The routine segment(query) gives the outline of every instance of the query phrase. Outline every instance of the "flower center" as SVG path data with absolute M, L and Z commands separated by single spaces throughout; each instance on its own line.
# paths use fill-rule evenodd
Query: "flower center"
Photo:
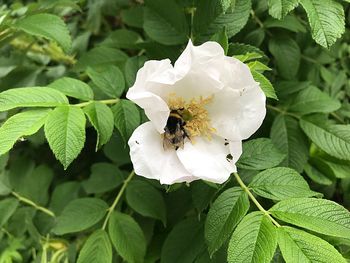
M 190 140 L 197 136 L 204 136 L 211 140 L 211 134 L 216 131 L 211 125 L 209 115 L 207 110 L 205 106 L 212 102 L 214 95 L 204 98 L 201 96 L 198 98 L 194 98 L 187 102 L 182 98 L 177 96 L 173 93 L 169 94 L 168 101 L 168 105 L 171 111 L 175 111 L 181 116 L 185 123 L 183 127 Z

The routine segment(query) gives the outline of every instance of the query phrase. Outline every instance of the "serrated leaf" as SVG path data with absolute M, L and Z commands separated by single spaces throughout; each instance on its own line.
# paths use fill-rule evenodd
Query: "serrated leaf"
M 284 260 L 288 263 L 292 263 L 296 262 L 301 263 L 307 263 L 312 262 L 325 263 L 334 262 L 345 263 L 345 260 L 337 250 L 331 245 L 327 242 L 320 238 L 313 235 L 297 229 L 290 227 L 279 227 L 278 230 L 278 244 L 283 256 Z
M 331 0 L 299 0 L 300 3 L 306 11 L 311 29 L 312 36 L 315 41 L 322 46 L 328 48 L 333 45 L 340 36 L 344 33 L 345 29 L 345 21 L 344 12 L 343 8 L 341 4 L 335 1 Z
M 168 235 L 163 245 L 161 253 L 161 262 L 166 263 L 192 263 L 199 255 L 203 250 L 205 248 L 205 244 L 203 236 L 203 224 L 194 218 L 190 217 L 176 224 Z
M 304 24 L 302 24 L 298 17 L 294 15 L 289 15 L 285 17 L 284 16 L 283 20 L 273 19 L 275 18 L 269 18 L 264 21 L 264 26 L 267 28 L 282 28 L 296 33 L 300 32 L 305 33 L 306 31 Z
M 69 166 L 72 161 L 78 156 L 84 145 L 85 139 L 85 124 L 86 120 L 84 114 L 84 113 L 81 109 L 74 106 L 60 106 L 51 112 L 46 120 L 45 126 L 44 128 L 46 137 L 48 141 L 50 147 L 57 159 L 61 162 L 65 169 Z
M 112 109 L 114 116 L 114 124 L 122 136 L 124 141 L 125 143 L 131 135 L 132 133 L 135 129 L 140 123 L 140 114 L 138 109 L 135 104 L 128 100 L 120 100 L 116 105 L 112 107 Z
M 15 28 L 22 30 L 29 34 L 46 38 L 54 41 L 58 43 L 62 47 L 65 52 L 69 52 L 71 48 L 71 38 L 67 27 L 63 20 L 59 17 L 51 14 L 42 13 L 40 14 L 36 14 L 24 17 L 17 21 L 14 25 Z
M 348 238 L 350 235 L 350 212 L 345 209 L 345 208 L 334 202 L 329 200 L 312 198 L 294 198 L 281 201 L 273 206 L 269 211 L 276 217 L 281 220 L 313 231 L 327 235 Z
M 298 0 L 269 0 L 268 2 L 269 10 L 269 14 L 274 17 L 278 19 L 282 19 L 283 18 L 290 12 L 299 5 Z
M 170 45 L 182 44 L 186 42 L 188 38 L 188 26 L 185 15 L 183 11 L 177 3 L 176 1 L 172 0 L 165 1 L 161 0 L 145 0 L 144 22 L 143 27 L 146 33 L 153 39 L 161 44 Z
M 0 227 L 2 227 L 8 220 L 13 214 L 16 210 L 19 204 L 19 201 L 13 198 L 6 198 L 8 199 L 1 200 L 0 203 Z
M 126 261 L 132 263 L 139 263 L 143 262 L 146 251 L 146 241 L 143 233 L 140 227 L 137 223 L 131 216 L 117 212 L 113 212 L 110 218 L 108 228 L 109 235 L 113 245 L 120 256 Z
M 96 230 L 87 240 L 81 250 L 78 258 L 77 263 L 108 263 L 112 262 L 112 247 L 109 238 L 107 234 L 104 230 Z
M 247 195 L 241 188 L 237 187 L 233 187 L 223 192 L 215 201 L 210 208 L 205 223 L 205 236 L 208 246 L 208 250 L 211 255 L 217 251 L 231 235 L 233 231 L 236 226 L 246 214 L 249 208 L 249 200 Z
M 145 56 L 139 56 L 135 57 L 131 57 L 126 61 L 124 70 L 125 72 L 125 79 L 128 86 L 129 87 L 130 87 L 134 84 L 138 70 L 142 67 L 147 59 Z
M 270 68 L 266 65 L 257 60 L 253 61 L 248 63 L 247 64 L 251 71 L 256 71 L 261 73 L 265 71 L 269 71 L 272 69 Z
M 92 100 L 93 100 L 94 95 L 92 90 L 89 85 L 77 79 L 72 78 L 68 77 L 65 77 L 58 79 L 50 84 L 49 87 L 57 90 L 70 97 L 71 97 L 87 101 Z
M 271 98 L 278 100 L 278 98 L 272 85 L 270 81 L 262 74 L 257 71 L 252 70 L 251 72 L 253 77 L 255 81 L 259 82 L 260 86 L 266 97 Z
M 124 75 L 118 67 L 111 65 L 106 66 L 95 68 L 88 68 L 87 71 L 88 76 L 89 76 L 94 84 L 104 93 L 108 96 L 112 98 L 119 98 L 123 92 L 125 87 L 125 82 Z
M 278 165 L 285 158 L 285 154 L 281 153 L 273 144 L 271 140 L 266 138 L 260 138 L 258 139 L 251 140 L 243 144 L 243 152 L 237 163 L 237 167 L 244 169 L 253 170 L 261 170 L 274 167 Z
M 277 148 L 282 152 L 286 154 L 286 159 L 282 162 L 282 166 L 287 166 L 294 169 L 298 172 L 302 172 L 305 165 L 308 159 L 309 151 L 308 145 L 308 141 L 305 135 L 299 126 L 299 122 L 292 117 L 281 114 L 275 118 L 271 128 L 270 136 L 272 141 Z
M 254 176 L 254 177 L 250 183 L 249 186 L 256 194 L 269 199 L 277 200 L 281 200 L 296 197 L 311 197 L 319 194 L 311 190 L 303 177 L 294 170 L 289 168 L 281 167 L 277 167 L 266 170 Z
M 68 100 L 65 95 L 58 91 L 54 89 L 46 87 L 30 87 L 26 88 L 20 88 L 10 89 L 0 93 L 0 111 L 6 111 L 14 108 L 21 107 L 52 107 L 61 105 L 68 104 Z
M 96 198 L 86 198 L 76 199 L 70 202 L 64 209 L 59 217 L 57 217 L 56 224 L 52 231 L 54 233 L 58 235 L 63 235 L 69 233 L 73 233 L 82 231 L 87 229 L 91 227 L 97 223 L 103 218 L 107 211 L 108 206 L 103 200 Z
M 261 59 L 264 63 L 268 61 L 269 60 L 267 56 L 265 55 L 263 51 L 256 47 L 251 45 L 239 43 L 230 43 L 229 45 L 228 56 L 235 56 L 240 55 L 253 54 L 255 55 L 255 59 Z
M 126 190 L 126 200 L 130 207 L 137 212 L 144 216 L 153 218 L 158 219 L 162 221 L 165 226 L 166 222 L 166 206 L 163 197 L 160 192 L 147 182 L 141 181 L 136 181 L 129 182 L 129 184 Z
M 260 212 L 252 212 L 243 218 L 243 220 L 239 223 L 230 240 L 228 250 L 228 263 L 244 263 L 255 262 L 268 263 L 272 260 L 277 244 L 277 234 L 276 229 L 269 219 Z
M 32 111 L 27 111 L 19 113 L 7 119 L 5 123 L 0 127 L 0 156 L 7 152 L 13 147 L 17 140 L 24 136 L 28 136 L 33 134 L 37 132 L 44 124 L 47 117 L 50 111 L 51 110 L 30 110 Z
M 114 125 L 114 118 L 113 113 L 110 108 L 101 102 L 96 101 L 91 103 L 83 109 L 89 120 L 95 129 L 97 133 L 97 138 L 96 151 L 103 145 L 107 143 L 110 139 L 113 133 Z
M 308 137 L 321 149 L 330 155 L 338 158 L 342 160 L 350 160 L 350 125 L 334 125 L 326 123 L 322 123 L 308 119 L 301 119 L 300 122 L 301 127 Z
M 304 115 L 312 113 L 319 113 L 317 112 L 328 113 L 333 112 L 337 110 L 341 107 L 341 103 L 337 100 L 331 97 L 314 86 L 309 87 L 299 92 L 292 102 L 290 107 L 288 109 L 289 111 L 298 113 L 299 114 Z

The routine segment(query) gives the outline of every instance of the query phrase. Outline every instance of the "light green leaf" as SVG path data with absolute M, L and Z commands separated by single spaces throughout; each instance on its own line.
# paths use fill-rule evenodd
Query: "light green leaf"
M 255 262 L 268 263 L 272 260 L 277 244 L 277 234 L 276 229 L 269 219 L 260 212 L 252 212 L 243 218 L 243 220 L 239 223 L 230 240 L 228 250 L 228 263 L 244 263 Z
M 296 197 L 309 197 L 314 196 L 319 194 L 311 190 L 303 177 L 294 170 L 289 168 L 281 167 L 276 168 L 272 168 L 259 173 L 260 174 L 255 175 L 249 186 L 255 193 L 263 197 L 275 200 L 281 200 Z
M 308 263 L 312 262 L 325 263 L 335 262 L 340 263 L 345 263 L 346 261 L 342 256 L 332 245 L 320 238 L 308 233 L 294 228 L 288 227 L 280 227 L 278 230 L 278 244 L 283 256 L 284 260 L 288 263 L 292 263 L 296 262 L 301 263 Z
M 143 262 L 146 251 L 146 241 L 143 233 L 140 227 L 137 223 L 131 216 L 117 212 L 113 212 L 110 218 L 108 228 L 109 235 L 113 245 L 120 256 L 126 261 L 132 263 L 139 263 Z
M 290 12 L 299 5 L 298 0 L 268 0 L 269 12 L 270 15 L 278 19 L 282 19 Z
M 283 221 L 323 234 L 332 236 L 348 238 L 350 235 L 350 212 L 345 209 L 345 208 L 334 202 L 329 200 L 312 198 L 294 198 L 281 201 L 273 206 L 269 211 L 276 217 Z
M 45 135 L 48 141 L 50 147 L 57 159 L 61 162 L 65 169 L 69 166 L 72 161 L 78 156 L 84 145 L 85 139 L 85 119 L 84 112 L 79 108 L 72 106 L 60 106 L 51 112 L 46 120 L 45 127 Z
M 238 162 L 237 163 L 237 167 L 244 169 L 255 170 L 261 170 L 274 167 L 281 163 L 286 156 L 282 153 L 275 147 L 270 139 L 264 138 L 257 139 L 251 140 L 243 144 L 243 152 Z
M 30 87 L 26 88 L 20 88 L 10 89 L 0 93 L 0 111 L 6 111 L 14 108 L 21 107 L 52 107 L 61 105 L 68 104 L 68 100 L 65 95 L 58 91 L 54 89 L 46 87 Z
M 282 115 L 277 116 L 272 124 L 270 136 L 272 141 L 277 148 L 282 152 L 286 154 L 286 159 L 282 162 L 282 166 L 287 166 L 294 169 L 298 172 L 301 173 L 308 159 L 309 150 L 308 146 L 308 142 L 307 138 L 299 126 L 299 122 L 292 117 L 281 114 Z
M 92 100 L 93 100 L 94 95 L 92 90 L 89 85 L 79 80 L 72 78 L 68 77 L 65 77 L 58 79 L 50 84 L 49 87 L 57 90 L 70 97 L 71 97 L 87 101 Z
M 87 71 L 88 76 L 89 76 L 94 84 L 104 93 L 108 96 L 112 98 L 119 98 L 123 92 L 125 88 L 125 82 L 124 75 L 118 67 L 111 65 L 106 66 L 95 68 L 88 68 Z
M 265 71 L 269 71 L 272 69 L 268 67 L 268 66 L 257 60 L 250 62 L 247 63 L 247 64 L 251 71 L 256 71 L 260 73 L 264 72 Z
M 7 119 L 5 123 L 0 127 L 0 155 L 1 155 L 7 152 L 13 147 L 17 140 L 24 136 L 28 136 L 33 134 L 37 132 L 44 124 L 48 114 L 49 114 L 50 110 L 30 110 L 32 111 L 27 111 L 19 113 Z
M 345 29 L 345 23 L 344 10 L 341 4 L 336 1 L 330 0 L 299 0 L 300 3 L 306 11 L 311 29 L 312 36 L 315 41 L 322 46 L 328 48 L 333 45 L 340 36 L 344 33 Z
M 337 110 L 341 107 L 341 103 L 337 100 L 332 98 L 328 95 L 317 88 L 313 86 L 311 86 L 305 89 L 304 89 L 295 97 L 291 103 L 291 105 L 288 109 L 289 111 L 298 113 L 299 114 L 304 115 L 312 113 L 316 113 L 320 112 L 325 113 L 333 112 Z
M 253 77 L 255 81 L 259 82 L 260 86 L 266 97 L 271 98 L 278 100 L 278 98 L 272 85 L 270 81 L 262 74 L 257 71 L 252 70 L 251 72 Z
M 310 118 L 311 119 L 301 119 L 300 122 L 301 127 L 308 137 L 321 149 L 330 155 L 338 158 L 342 160 L 350 160 L 350 125 L 331 125 L 331 124 L 314 121 Z
M 166 239 L 162 248 L 161 255 L 161 263 L 191 263 L 195 261 L 195 260 L 205 248 L 205 242 L 203 236 L 203 224 L 196 219 L 197 218 L 190 217 L 176 224 L 168 235 Z
M 13 198 L 6 198 L 8 199 L 1 200 L 0 203 L 0 227 L 2 227 L 8 220 L 13 214 L 16 210 L 19 204 L 19 201 Z
M 186 42 L 188 38 L 188 26 L 184 12 L 177 3 L 176 1 L 172 0 L 167 0 L 166 2 L 162 0 L 146 0 L 145 3 L 144 22 L 143 27 L 146 33 L 153 39 L 161 44 L 170 45 L 182 44 Z
M 96 230 L 87 240 L 81 250 L 78 258 L 77 263 L 108 263 L 112 262 L 112 247 L 109 238 L 107 234 L 104 230 Z
M 80 198 L 72 201 L 66 206 L 59 217 L 57 217 L 57 221 L 56 225 L 53 229 L 52 232 L 58 235 L 63 235 L 69 233 L 73 233 L 82 231 L 87 229 L 91 227 L 97 223 L 103 218 L 107 211 L 108 206 L 103 200 L 95 198 Z
M 83 109 L 89 120 L 97 132 L 97 138 L 96 151 L 103 145 L 107 143 L 110 139 L 113 133 L 114 125 L 114 118 L 113 113 L 109 107 L 104 104 L 100 102 L 96 101 L 91 103 Z
M 140 123 L 141 119 L 140 118 L 140 114 L 135 104 L 128 100 L 120 100 L 116 105 L 112 107 L 112 109 L 114 116 L 114 124 L 122 136 L 124 141 L 125 143 L 131 135 L 132 133 L 135 129 Z
M 129 184 L 126 190 L 126 200 L 130 207 L 137 212 L 144 216 L 153 218 L 158 219 L 162 221 L 165 226 L 166 222 L 166 207 L 163 196 L 160 192 L 147 182 L 137 180 L 129 183 Z
M 67 27 L 63 20 L 59 17 L 51 14 L 42 13 L 40 14 L 36 14 L 24 17 L 18 20 L 14 25 L 15 28 L 22 30 L 29 34 L 46 38 L 54 41 L 58 43 L 62 47 L 65 52 L 69 52 L 71 48 L 71 38 Z
M 233 231 L 236 226 L 246 214 L 249 208 L 249 200 L 247 194 L 243 192 L 241 188 L 237 187 L 233 187 L 223 192 L 215 201 L 210 208 L 205 223 L 205 236 L 208 246 L 208 250 L 211 255 L 217 251 L 231 235 Z

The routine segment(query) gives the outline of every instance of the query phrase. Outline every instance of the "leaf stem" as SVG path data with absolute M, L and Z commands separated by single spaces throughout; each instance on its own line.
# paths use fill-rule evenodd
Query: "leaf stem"
M 116 103 L 121 99 L 117 98 L 116 99 L 100 100 L 96 101 L 104 104 L 114 104 Z M 74 104 L 74 106 L 79 107 L 84 107 L 92 103 L 93 101 L 94 103 L 93 99 L 92 101 L 85 102 L 76 104 Z
M 270 105 L 265 106 L 267 107 L 267 108 L 280 113 L 284 115 L 288 115 L 294 117 L 298 119 L 300 119 L 300 116 L 296 114 L 295 114 L 285 111 L 284 110 L 277 107 Z
M 249 197 L 257 207 L 260 211 L 264 213 L 264 215 L 266 215 L 276 227 L 281 227 L 281 225 L 271 216 L 269 212 L 265 210 L 254 196 L 249 189 L 244 183 L 240 177 L 238 173 L 233 173 L 237 181 L 242 189 L 247 193 Z
M 131 180 L 135 174 L 135 173 L 133 170 L 128 176 L 126 180 L 125 180 L 112 205 L 108 208 L 108 212 L 103 224 L 102 229 L 104 230 L 106 227 L 110 217 L 112 213 L 117 205 L 125 190 L 128 184 Z
M 33 207 L 38 210 L 52 217 L 55 217 L 55 213 L 50 210 L 44 207 L 40 206 L 31 200 L 28 199 L 15 192 L 11 192 L 11 194 L 17 198 L 20 201 L 28 205 Z

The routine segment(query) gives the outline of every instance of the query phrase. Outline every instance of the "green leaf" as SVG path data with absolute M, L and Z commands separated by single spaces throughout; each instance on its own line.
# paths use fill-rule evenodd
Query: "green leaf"
M 211 37 L 210 41 L 214 41 L 220 44 L 224 50 L 224 53 L 227 54 L 228 48 L 228 38 L 226 30 L 226 27 L 223 27 L 222 29 L 217 32 Z
M 115 48 L 131 49 L 135 49 L 137 47 L 137 43 L 142 41 L 142 40 L 139 34 L 134 31 L 129 30 L 125 29 L 119 29 L 109 33 L 107 37 L 101 44 L 102 45 Z
M 281 200 L 296 197 L 309 197 L 317 195 L 318 193 L 311 191 L 307 183 L 303 177 L 294 170 L 289 168 L 281 167 L 272 168 L 259 173 L 260 174 L 255 175 L 249 186 L 255 193 L 263 197 L 270 199 L 277 200 Z
M 1 200 L 0 203 L 0 227 L 4 226 L 4 225 L 13 214 L 16 210 L 19 204 L 19 203 L 16 199 L 12 198 L 6 198 L 8 199 Z
M 68 104 L 68 100 L 65 95 L 58 91 L 54 89 L 46 87 L 30 87 L 26 88 L 20 88 L 10 89 L 0 93 L 0 111 L 6 111 L 14 108 L 21 107 L 52 107 L 61 105 Z
M 350 125 L 335 125 L 314 121 L 310 119 L 301 119 L 300 122 L 301 127 L 308 137 L 321 149 L 330 155 L 338 158 L 342 160 L 350 160 Z
M 144 257 L 146 252 L 146 241 L 143 233 L 140 227 L 137 223 L 131 216 L 117 212 L 113 212 L 110 218 L 108 227 L 109 235 L 113 245 L 120 256 L 126 261 L 132 263 L 140 263 L 144 261 Z
M 126 190 L 126 200 L 130 207 L 137 212 L 144 216 L 153 218 L 158 219 L 162 221 L 165 226 L 166 222 L 166 206 L 162 195 L 160 192 L 147 182 L 137 180 L 129 183 L 129 184 Z
M 121 10 L 121 17 L 123 22 L 127 25 L 133 27 L 142 28 L 143 26 L 143 18 L 144 6 L 142 5 L 134 5 L 128 9 L 125 9 Z
M 136 57 L 131 57 L 126 61 L 125 66 L 125 79 L 128 86 L 129 87 L 130 87 L 134 84 L 138 70 L 142 67 L 147 59 L 145 56 L 138 56 Z
M 104 93 L 108 96 L 112 98 L 119 98 L 123 92 L 125 88 L 125 80 L 123 74 L 119 68 L 110 64 L 109 66 L 105 66 L 96 68 L 88 68 L 87 71 L 88 76 L 89 76 L 94 84 Z
M 97 133 L 97 138 L 96 151 L 103 145 L 107 143 L 110 139 L 113 133 L 114 125 L 114 118 L 113 113 L 110 108 L 101 102 L 96 101 L 91 103 L 83 109 L 89 120 L 95 129 Z
M 255 81 L 259 82 L 260 86 L 266 97 L 271 98 L 278 100 L 278 98 L 272 85 L 270 81 L 262 74 L 257 71 L 252 70 L 251 72 L 253 77 Z
M 85 139 L 85 119 L 84 112 L 79 108 L 72 106 L 60 106 L 51 112 L 46 120 L 45 127 L 45 135 L 48 141 L 50 147 L 57 159 L 61 162 L 65 169 L 69 166 L 72 161 L 78 156 L 84 145 Z
M 77 263 L 108 263 L 112 262 L 112 247 L 109 238 L 107 234 L 104 230 L 96 230 L 87 240 L 81 250 L 78 258 Z
M 73 200 L 78 198 L 78 194 L 81 188 L 81 186 L 79 182 L 75 181 L 70 181 L 57 185 L 53 190 L 50 202 L 50 209 L 54 211 L 56 215 L 62 214 L 61 213 L 68 203 L 72 201 Z
M 244 169 L 255 170 L 262 170 L 274 167 L 281 163 L 286 156 L 282 153 L 275 147 L 270 139 L 266 138 L 261 138 L 248 141 L 243 144 L 243 152 L 238 162 L 237 163 L 237 167 Z
M 301 52 L 299 47 L 296 41 L 289 37 L 285 36 L 281 37 L 271 38 L 269 42 L 269 49 L 275 59 L 276 65 L 279 73 L 282 78 L 287 79 L 292 79 L 298 74 L 301 57 Z
M 18 20 L 14 25 L 15 28 L 22 30 L 29 34 L 46 38 L 54 41 L 58 43 L 62 47 L 65 52 L 69 52 L 71 48 L 71 38 L 67 27 L 63 20 L 59 17 L 55 15 L 43 13 L 41 14 L 36 14 L 24 17 Z
M 251 71 L 256 71 L 260 73 L 262 73 L 262 72 L 271 70 L 271 68 L 270 68 L 266 65 L 257 60 L 247 63 L 248 66 Z
M 114 116 L 114 124 L 122 136 L 124 142 L 127 142 L 128 138 L 130 137 L 132 133 L 135 129 L 140 123 L 141 119 L 140 118 L 140 114 L 135 104 L 128 100 L 120 100 L 116 105 L 112 107 L 112 109 Z
M 278 244 L 283 256 L 284 260 L 288 263 L 292 263 L 296 262 L 301 263 L 307 263 L 312 262 L 325 263 L 334 262 L 345 263 L 346 261 L 336 249 L 331 245 L 327 242 L 320 238 L 313 235 L 297 229 L 290 227 L 279 227 L 278 230 Z
M 49 114 L 50 110 L 30 110 L 32 111 L 27 111 L 19 113 L 7 119 L 5 123 L 0 127 L 0 155 L 2 155 L 10 150 L 19 139 L 24 136 L 28 136 L 33 134 L 37 132 L 44 124 L 48 114 Z
M 319 184 L 324 185 L 330 185 L 332 184 L 332 180 L 331 180 L 324 174 L 320 171 L 315 168 L 308 163 L 307 163 L 305 167 L 304 168 L 306 175 L 313 181 Z
M 153 39 L 161 44 L 170 45 L 182 44 L 186 42 L 188 38 L 188 26 L 184 12 L 176 2 L 177 1 L 171 0 L 166 1 L 160 0 L 146 0 L 145 3 L 144 22 L 143 27 L 146 33 Z
M 344 33 L 345 29 L 345 21 L 344 12 L 343 8 L 341 4 L 335 1 L 331 0 L 299 0 L 300 3 L 306 11 L 311 29 L 312 36 L 315 41 L 322 46 L 328 48 L 333 45 L 340 36 Z
M 223 1 L 209 0 L 202 0 L 198 1 L 196 9 L 194 16 L 194 33 L 195 39 L 197 39 L 201 42 L 207 41 L 210 37 L 221 29 L 225 26 L 227 31 L 228 38 L 230 38 L 236 34 L 244 27 L 248 20 L 251 8 L 251 1 L 249 0 Z
M 97 223 L 103 218 L 107 211 L 108 206 L 103 200 L 95 198 L 80 198 L 72 201 L 66 206 L 59 217 L 57 217 L 57 221 L 56 226 L 51 231 L 57 235 L 63 235 L 69 233 L 73 233 L 82 231 L 87 229 L 91 227 Z
M 269 18 L 264 21 L 264 27 L 268 28 L 282 28 L 296 33 L 300 32 L 305 33 L 306 31 L 304 24 L 302 24 L 298 17 L 294 15 L 288 15 L 282 20 L 275 19 L 273 18 Z
M 277 148 L 282 152 L 286 154 L 286 159 L 282 162 L 282 166 L 287 166 L 294 169 L 300 173 L 304 170 L 303 169 L 307 162 L 309 153 L 308 142 L 307 138 L 299 126 L 299 122 L 292 117 L 280 114 L 275 119 L 272 125 L 270 135 L 272 141 Z
M 205 244 L 203 236 L 203 226 L 201 222 L 194 218 L 190 217 L 176 224 L 171 231 L 167 237 L 163 245 L 161 253 L 161 263 L 190 263 L 194 262 L 199 255 L 205 248 Z
M 233 187 L 223 192 L 215 201 L 210 208 L 205 223 L 205 236 L 208 246 L 209 253 L 212 255 L 222 246 L 231 235 L 236 225 L 240 222 L 247 212 L 250 204 L 247 194 L 243 192 L 241 188 L 237 187 Z
M 333 112 L 337 110 L 341 107 L 341 103 L 337 100 L 332 98 L 328 95 L 317 88 L 313 86 L 311 86 L 305 89 L 304 89 L 298 93 L 296 97 L 292 100 L 291 105 L 288 109 L 289 111 L 298 113 L 299 114 L 304 115 L 312 113 L 319 113 L 317 112 L 328 113 Z
M 260 212 L 252 212 L 243 218 L 243 220 L 239 223 L 230 240 L 228 250 L 228 263 L 236 263 L 240 262 L 244 263 L 255 262 L 261 262 L 268 263 L 271 261 L 275 251 L 277 243 L 277 234 L 276 229 L 269 219 Z
M 50 84 L 49 87 L 57 90 L 70 97 L 71 97 L 87 101 L 92 100 L 93 100 L 94 95 L 92 90 L 89 85 L 79 80 L 72 78 L 68 77 L 65 77 L 58 79 Z
M 323 234 L 332 236 L 348 238 L 350 235 L 350 212 L 335 202 L 329 200 L 312 198 L 294 198 L 281 201 L 272 207 L 269 211 L 276 217 L 283 221 Z
M 290 12 L 299 5 L 298 0 L 268 0 L 269 12 L 270 15 L 278 19 L 282 19 Z

